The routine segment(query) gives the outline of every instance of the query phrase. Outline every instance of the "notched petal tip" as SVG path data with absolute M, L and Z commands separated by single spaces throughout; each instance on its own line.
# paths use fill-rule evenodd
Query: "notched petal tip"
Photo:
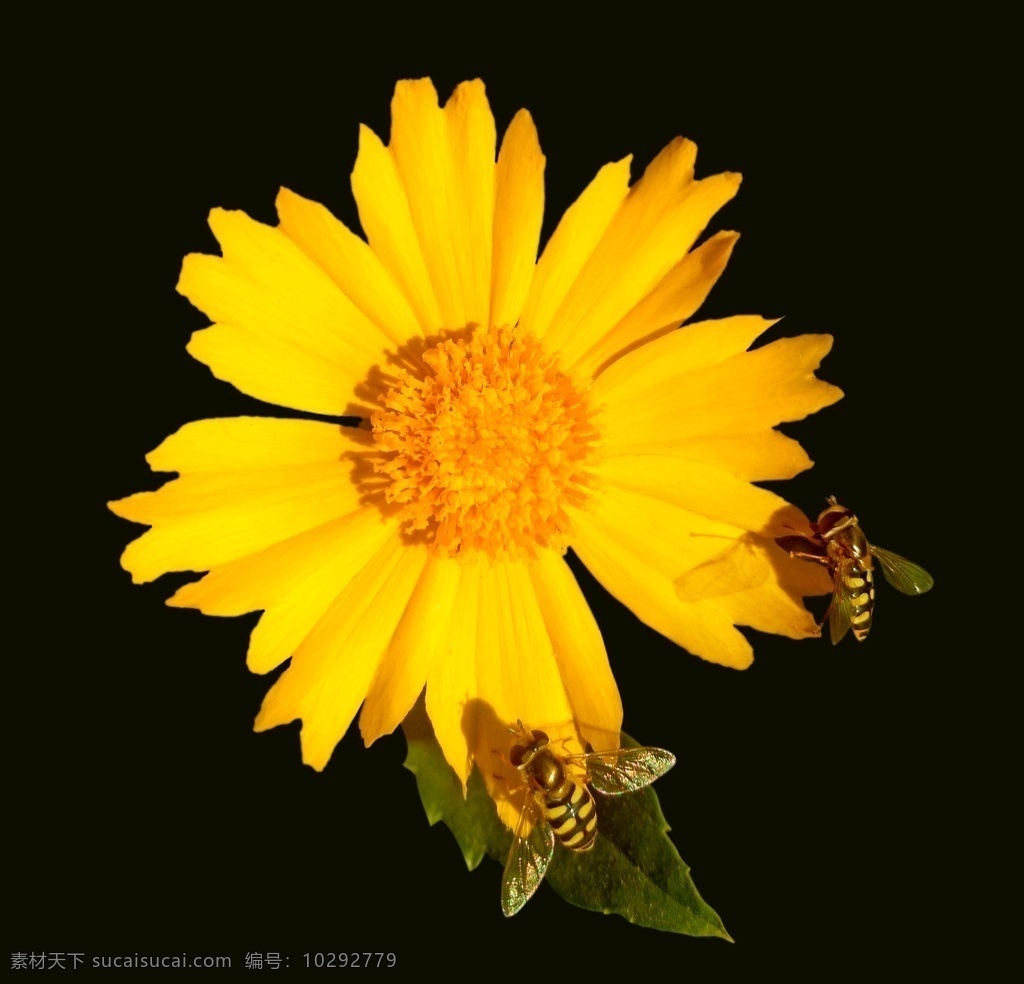
M 209 334 L 209 328 L 198 329 L 192 333 L 185 347 L 187 353 L 197 360 L 205 363 L 203 358 Z
M 222 259 L 208 254 L 193 252 L 185 255 L 175 287 L 176 292 L 183 296 L 191 302 L 191 293 L 193 293 L 193 286 L 200 273 L 199 267 L 203 264 Z
M 107 508 L 120 518 L 147 526 L 152 525 L 152 519 L 148 518 L 148 514 L 140 512 L 139 507 L 143 507 L 152 500 L 154 492 L 143 491 L 115 500 L 111 500 L 106 503 Z
M 398 716 L 396 721 L 394 713 L 389 716 L 385 711 L 394 709 L 383 707 L 380 701 L 374 703 L 365 700 L 359 713 L 358 727 L 364 746 L 368 748 L 378 740 L 386 735 L 394 733 L 402 722 L 402 716 Z
M 428 75 L 413 79 L 402 79 L 397 81 L 395 86 L 394 99 L 400 95 L 405 96 L 409 94 L 433 94 L 436 101 L 437 95 L 436 88 L 432 80 Z
M 120 499 L 106 501 L 106 507 L 118 517 L 127 519 L 128 517 L 125 513 L 123 504 L 133 497 L 129 496 Z
M 463 81 L 456 85 L 448 101 L 449 102 L 469 97 L 479 98 L 486 94 L 486 87 L 482 79 L 477 78 Z
M 333 748 L 325 754 L 318 750 L 316 752 L 308 751 L 303 742 L 302 755 L 302 759 L 303 763 L 318 772 L 322 772 L 328 764 L 333 753 Z
M 201 586 L 204 579 L 200 579 L 185 584 L 180 587 L 169 597 L 164 601 L 168 607 L 181 608 L 193 608 L 208 614 L 215 614 L 204 610 L 202 601 L 195 597 L 197 591 L 201 590 Z
M 135 540 L 131 541 L 122 553 L 119 559 L 120 566 L 130 575 L 133 584 L 138 585 L 149 583 L 156 579 L 166 571 L 146 565 L 139 559 L 139 550 L 136 546 L 147 536 L 144 534 Z
M 275 209 L 279 215 L 279 225 L 280 223 L 280 213 L 283 207 L 287 207 L 289 203 L 317 204 L 293 191 L 285 186 L 280 186 L 275 197 Z
M 693 180 L 697 150 L 696 144 L 687 138 L 677 136 L 670 141 L 646 166 L 642 175 L 630 188 L 630 196 L 641 194 L 645 184 L 659 185 L 664 181 L 673 186 L 688 186 Z
M 695 163 L 698 151 L 697 144 L 691 139 L 678 134 L 669 141 L 655 157 L 655 161 L 664 156 L 688 162 L 691 166 Z
M 821 354 L 822 358 L 832 350 L 834 342 L 834 336 L 828 333 L 817 333 L 807 336 L 819 341 Z
M 532 114 L 527 110 L 523 108 L 516 112 L 504 135 L 502 142 L 502 149 L 506 149 L 506 144 L 525 159 L 543 168 L 546 163 L 546 158 L 541 149 L 538 132 Z
M 222 247 L 226 238 L 230 237 L 232 230 L 230 226 L 240 224 L 247 226 L 262 224 L 251 218 L 243 209 L 228 209 L 217 206 L 210 210 L 208 217 L 208 225 Z
M 180 469 L 171 464 L 171 451 L 180 441 L 184 433 L 194 430 L 202 421 L 192 421 L 183 425 L 176 431 L 165 438 L 144 456 L 151 471 L 162 474 L 180 473 Z

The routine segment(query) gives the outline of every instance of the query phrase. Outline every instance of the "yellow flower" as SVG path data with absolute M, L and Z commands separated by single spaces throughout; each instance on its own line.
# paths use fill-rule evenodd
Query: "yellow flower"
M 474 762 L 508 746 L 506 726 L 515 720 L 606 747 L 616 745 L 623 712 L 600 632 L 563 555 L 570 546 L 606 588 L 647 623 L 699 657 L 742 669 L 752 661 L 752 647 L 736 625 L 798 638 L 818 632 L 800 598 L 823 590 L 821 571 L 787 562 L 770 538 L 807 525 L 802 513 L 752 482 L 789 478 L 811 464 L 800 445 L 772 428 L 832 404 L 842 393 L 813 375 L 832 340 L 824 334 L 787 338 L 747 351 L 771 322 L 750 315 L 678 326 L 694 314 L 721 273 L 738 235 L 722 231 L 691 250 L 712 215 L 737 192 L 738 174 L 694 179 L 695 146 L 680 138 L 668 145 L 630 188 L 630 158 L 604 166 L 562 218 L 539 260 L 544 161 L 531 115 L 517 113 L 496 154 L 495 123 L 480 80 L 460 84 L 442 109 L 430 79 L 397 83 L 389 145 L 363 127 L 352 182 L 365 242 L 321 206 L 283 189 L 278 198 L 279 227 L 264 226 L 240 212 L 213 210 L 210 221 L 224 256 L 186 256 L 178 289 L 215 323 L 194 334 L 187 349 L 219 378 L 261 400 L 309 413 L 362 418 L 358 427 L 316 420 L 245 417 L 188 423 L 147 457 L 152 469 L 181 477 L 111 504 L 118 516 L 153 527 L 128 546 L 122 562 L 138 583 L 171 571 L 209 571 L 168 602 L 224 617 L 263 610 L 251 640 L 247 664 L 260 674 L 292 661 L 268 692 L 255 725 L 260 731 L 301 718 L 303 759 L 321 770 L 357 712 L 366 743 L 394 730 L 422 692 L 441 748 L 464 783 Z

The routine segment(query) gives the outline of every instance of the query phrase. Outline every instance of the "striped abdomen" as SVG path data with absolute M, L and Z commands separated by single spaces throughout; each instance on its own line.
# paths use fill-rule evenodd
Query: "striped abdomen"
M 566 776 L 557 788 L 544 791 L 544 817 L 551 827 L 557 840 L 566 848 L 578 851 L 588 850 L 593 846 L 597 831 L 597 818 L 594 798 L 585 784 L 578 784 Z
M 843 573 L 843 589 L 847 594 L 851 610 L 851 627 L 857 641 L 863 641 L 871 628 L 875 594 L 873 580 L 873 566 L 871 554 L 850 561 Z

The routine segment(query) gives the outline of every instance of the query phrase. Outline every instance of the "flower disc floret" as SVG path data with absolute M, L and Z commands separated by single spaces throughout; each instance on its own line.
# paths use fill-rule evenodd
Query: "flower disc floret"
M 590 478 L 587 471 L 598 441 L 593 411 L 583 388 L 575 384 L 536 338 L 502 327 L 474 330 L 470 337 L 444 339 L 423 356 L 425 370 L 419 375 L 407 371 L 381 398 L 383 408 L 371 420 L 377 449 L 385 453 L 375 467 L 391 481 L 385 490 L 386 501 L 403 505 L 402 520 L 408 533 L 424 531 L 434 550 L 449 557 L 464 551 L 481 551 L 493 557 L 534 557 L 539 546 L 565 549 L 570 523 L 565 506 L 582 504 Z

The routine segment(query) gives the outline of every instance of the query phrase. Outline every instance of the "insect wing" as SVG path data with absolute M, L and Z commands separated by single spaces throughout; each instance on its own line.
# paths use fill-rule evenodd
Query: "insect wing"
M 771 569 L 767 555 L 748 540 L 740 539 L 712 558 L 685 573 L 675 581 L 676 594 L 684 601 L 694 602 L 757 588 L 768 579 Z
M 647 786 L 666 773 L 676 762 L 675 755 L 663 749 L 650 747 L 630 747 L 611 752 L 595 753 L 568 757 L 583 762 L 589 777 L 589 784 L 597 791 L 607 795 L 617 795 L 634 791 Z
M 850 565 L 849 560 L 838 564 L 834 573 L 834 581 L 832 599 L 829 607 L 828 614 L 831 643 L 836 646 L 851 628 L 853 613 L 852 595 L 846 584 L 847 571 Z
M 879 561 L 886 579 L 893 587 L 905 594 L 912 595 L 922 594 L 930 590 L 934 583 L 932 576 L 920 566 L 899 555 L 871 545 L 871 554 Z
M 545 875 L 554 851 L 555 837 L 551 826 L 535 816 L 532 828 L 528 834 L 524 834 L 532 802 L 528 797 L 520 816 L 504 870 L 501 897 L 502 908 L 506 918 L 516 914 L 527 902 L 537 890 Z

